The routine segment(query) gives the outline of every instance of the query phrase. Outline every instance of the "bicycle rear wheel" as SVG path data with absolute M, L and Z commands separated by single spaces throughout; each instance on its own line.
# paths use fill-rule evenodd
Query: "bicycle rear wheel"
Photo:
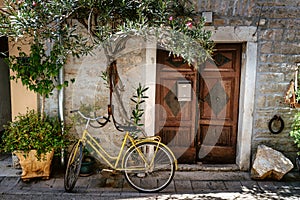
M 124 172 L 125 178 L 130 185 L 134 188 L 141 192 L 157 192 L 163 189 L 169 185 L 172 180 L 174 176 L 175 170 L 175 165 L 174 160 L 172 155 L 167 148 L 158 144 L 154 142 L 146 142 L 138 145 L 128 150 L 125 156 L 124 163 Z
M 64 187 L 67 192 L 71 192 L 75 186 L 76 182 L 78 178 L 82 161 L 83 153 L 83 148 L 82 150 L 83 144 L 80 142 L 76 143 L 75 143 L 73 147 L 69 157 L 65 174 L 64 179 Z

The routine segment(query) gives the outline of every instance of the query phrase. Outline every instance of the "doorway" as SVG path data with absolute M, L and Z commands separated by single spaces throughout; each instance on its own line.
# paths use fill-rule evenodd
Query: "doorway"
M 180 163 L 194 163 L 199 162 L 208 163 L 235 163 L 236 157 L 237 133 L 239 98 L 239 92 L 242 44 L 217 44 L 215 53 L 213 54 L 214 61 L 208 61 L 198 70 L 184 62 L 181 58 L 169 56 L 169 51 L 157 50 L 156 89 L 156 104 L 160 106 L 156 110 L 156 134 L 161 136 L 163 143 L 167 144 L 174 152 Z M 178 98 L 178 82 L 183 82 L 190 84 L 191 90 L 191 98 L 186 101 L 181 101 Z

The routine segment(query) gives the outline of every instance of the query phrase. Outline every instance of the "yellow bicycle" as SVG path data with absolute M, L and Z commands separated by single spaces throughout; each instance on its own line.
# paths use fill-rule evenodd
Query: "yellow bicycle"
M 177 161 L 171 150 L 165 145 L 161 141 L 160 137 L 157 136 L 134 139 L 129 133 L 137 130 L 137 128 L 133 126 L 115 126 L 119 130 L 125 131 L 125 135 L 117 157 L 109 154 L 90 134 L 87 130 L 92 122 L 96 121 L 103 126 L 109 121 L 109 118 L 102 116 L 92 118 L 84 115 L 78 110 L 75 110 L 70 112 L 76 112 L 87 121 L 82 136 L 74 145 L 70 154 L 68 161 L 64 179 L 64 187 L 67 192 L 71 192 L 74 188 L 79 175 L 81 165 L 83 156 L 83 147 L 88 144 L 107 164 L 112 169 L 118 171 L 123 171 L 125 178 L 132 187 L 141 192 L 158 192 L 168 186 L 173 179 L 175 171 L 177 168 Z M 99 122 L 102 120 L 107 120 L 103 123 Z M 114 118 L 113 116 L 114 124 L 115 122 Z

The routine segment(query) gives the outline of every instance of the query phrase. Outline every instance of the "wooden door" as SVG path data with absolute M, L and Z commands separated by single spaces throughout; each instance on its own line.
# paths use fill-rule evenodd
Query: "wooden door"
M 213 56 L 214 61 L 207 61 L 200 72 L 199 97 L 199 111 L 200 109 L 199 126 L 197 136 L 198 146 L 197 144 L 198 159 L 204 163 L 235 163 L 236 155 L 237 128 L 238 120 L 239 96 L 241 57 L 242 44 L 216 44 L 216 51 Z
M 197 73 L 193 68 L 193 67 L 184 62 L 182 58 L 177 58 L 173 56 L 169 56 L 169 52 L 161 50 L 157 50 L 157 67 L 156 90 L 156 134 L 161 136 L 162 142 L 168 145 L 174 152 L 180 163 L 194 163 L 196 160 L 195 134 L 196 114 L 196 83 Z M 190 84 L 191 88 L 187 89 L 186 92 L 191 92 L 191 98 L 187 100 L 178 99 L 177 93 L 178 91 L 178 81 L 185 83 Z

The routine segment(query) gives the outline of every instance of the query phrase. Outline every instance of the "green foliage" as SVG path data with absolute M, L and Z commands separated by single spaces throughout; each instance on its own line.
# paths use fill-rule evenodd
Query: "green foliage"
M 142 86 L 141 86 L 140 82 L 139 85 L 137 89 L 136 88 L 136 93 L 131 99 L 131 101 L 135 103 L 135 106 L 133 110 L 132 111 L 132 116 L 131 118 L 136 126 L 141 126 L 145 125 L 140 123 L 142 117 L 144 113 L 144 109 L 142 107 L 143 103 L 145 103 L 145 99 L 149 97 L 147 95 L 146 97 L 144 93 L 150 88 Z
M 136 93 L 131 99 L 131 100 L 135 105 L 133 109 L 132 110 L 131 120 L 132 120 L 134 125 L 140 127 L 144 125 L 140 122 L 142 119 L 143 114 L 144 116 L 144 110 L 142 107 L 142 106 L 145 102 L 145 99 L 149 97 L 147 96 L 145 96 L 145 92 L 150 88 L 143 86 L 141 86 L 140 82 L 139 85 L 137 89 L 136 88 Z M 133 138 L 137 138 L 137 132 L 130 132 L 130 133 Z
M 74 2 L 72 18 L 77 20 L 84 25 L 84 26 L 93 37 L 94 42 L 106 42 L 111 43 L 118 34 L 121 37 L 133 35 L 134 36 L 143 36 L 148 39 L 154 36 L 162 46 L 173 52 L 176 55 L 180 55 L 190 63 L 196 61 L 203 62 L 212 52 L 214 44 L 210 39 L 212 32 L 203 30 L 204 21 L 194 9 L 194 2 L 183 0 L 115 0 L 114 1 L 108 0 L 97 1 L 91 0 L 79 0 Z
M 292 126 L 292 131 L 290 131 L 290 135 L 294 140 L 295 145 L 296 143 L 298 150 L 299 148 L 298 155 L 300 155 L 300 111 L 299 113 L 298 111 L 294 117 L 293 123 Z
M 6 36 L 18 41 L 23 42 L 19 45 L 29 45 L 31 49 L 29 53 L 22 50 L 19 46 L 19 56 L 10 56 L 9 61 L 9 66 L 15 73 L 10 77 L 17 81 L 19 78 L 24 86 L 25 85 L 28 89 L 40 94 L 43 98 L 42 104 L 44 104 L 44 99 L 48 97 L 56 86 L 57 89 L 68 86 L 68 80 L 61 84 L 57 84 L 57 78 L 59 71 L 65 63 L 68 55 L 71 54 L 78 57 L 87 53 L 93 48 L 88 43 L 88 38 L 84 37 L 76 31 L 76 25 L 72 25 L 69 19 L 73 14 L 76 0 L 56 0 L 52 1 L 36 0 L 4 0 L 4 7 L 0 8 L 0 36 Z M 41 113 L 44 113 L 44 105 L 42 105 Z
M 60 153 L 61 148 L 65 148 L 69 143 L 68 134 L 68 130 L 66 127 L 64 132 L 62 133 L 61 124 L 57 117 L 56 118 L 46 117 L 42 119 L 36 111 L 32 110 L 27 110 L 26 114 L 17 116 L 14 122 L 10 122 L 9 124 L 4 126 L 5 131 L 2 137 L 3 144 L 2 147 L 4 151 L 8 152 L 12 152 L 16 150 L 21 150 L 26 153 L 33 149 L 37 150 L 38 155 L 52 151 L 53 148 L 56 153 Z
M 88 52 L 92 49 L 88 44 L 87 38 L 77 32 L 77 26 L 73 23 L 70 20 L 77 9 L 76 0 L 55 0 L 51 1 L 37 0 L 4 0 L 4 7 L 0 9 L 0 35 L 4 35 L 12 38 L 16 40 L 19 38 L 32 38 L 37 39 L 39 43 L 43 43 L 49 41 L 59 44 L 59 48 L 52 49 L 62 57 L 71 52 L 75 57 Z
M 107 71 L 102 71 L 101 73 L 101 77 L 104 82 L 104 83 L 108 89 L 109 87 L 109 76 Z
M 9 59 L 9 64 L 12 71 L 17 73 L 12 74 L 10 79 L 16 80 L 20 79 L 23 85 L 27 86 L 28 89 L 33 91 L 47 98 L 51 93 L 56 86 L 59 88 L 69 85 L 67 81 L 62 85 L 56 84 L 55 80 L 58 75 L 59 71 L 63 64 L 57 62 L 59 55 L 52 51 L 49 56 L 46 55 L 45 50 L 42 44 L 37 41 L 31 45 L 31 51 L 29 55 L 25 54 L 24 52 L 20 52 L 18 57 L 12 55 Z
M 20 78 L 22 82 L 30 89 L 42 95 L 49 96 L 54 87 L 61 88 L 68 85 L 68 81 L 60 85 L 55 85 L 55 79 L 60 68 L 65 64 L 67 56 L 70 54 L 77 57 L 91 52 L 94 44 L 105 41 L 111 42 L 110 38 L 121 32 L 124 35 L 132 35 L 143 36 L 149 38 L 154 35 L 157 38 L 160 45 L 169 50 L 175 55 L 180 55 L 190 63 L 197 61 L 202 62 L 207 58 L 212 51 L 214 43 L 210 40 L 211 32 L 203 30 L 204 22 L 202 18 L 197 15 L 192 2 L 183 0 L 144 0 L 140 1 L 134 0 L 105 0 L 101 1 L 89 0 L 55 0 L 51 1 L 37 0 L 4 0 L 4 7 L 0 9 L 0 36 L 7 36 L 16 40 L 25 38 L 29 38 L 28 42 L 31 47 L 30 56 L 20 50 L 20 58 L 29 57 L 28 62 L 22 64 L 22 61 L 17 61 L 15 57 L 11 57 L 11 65 L 16 74 L 13 78 L 16 79 Z M 78 31 L 77 23 L 72 20 L 78 20 L 87 30 L 91 36 L 79 34 L 83 31 Z M 91 44 L 87 41 L 92 38 L 95 43 Z M 46 45 L 47 42 L 53 46 Z M 118 52 L 108 52 L 113 54 Z

